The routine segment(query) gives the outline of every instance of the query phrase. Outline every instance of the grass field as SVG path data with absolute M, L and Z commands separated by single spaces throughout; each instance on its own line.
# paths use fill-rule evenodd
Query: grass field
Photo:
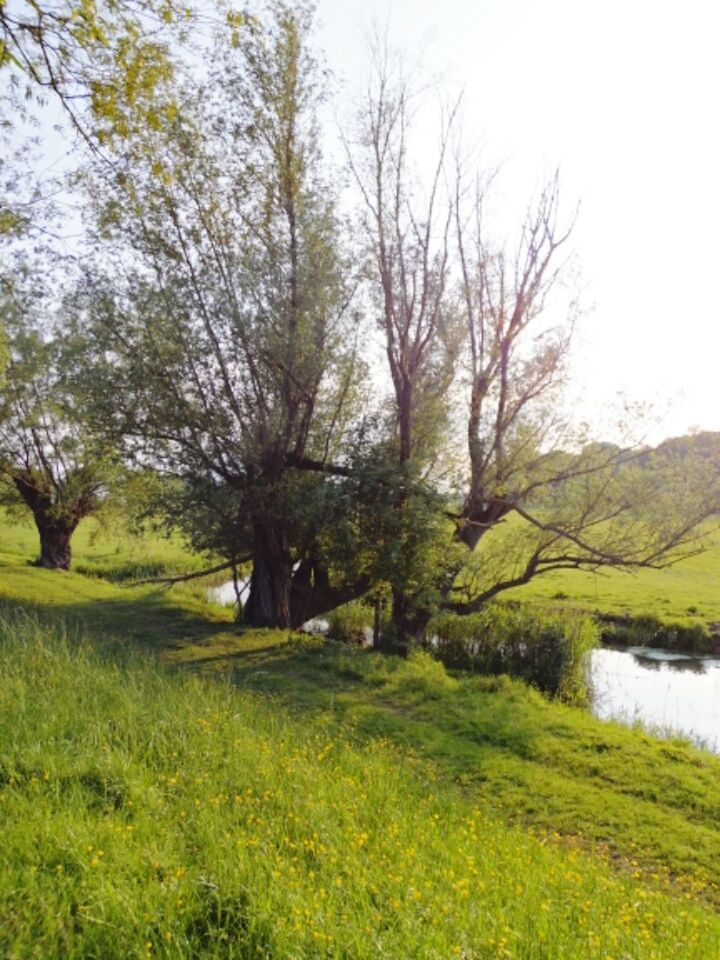
M 28 566 L 32 543 L 5 524 L 0 554 L 0 829 L 0 953 L 15 960 L 27 957 L 313 957 L 544 958 L 717 958 L 720 945 L 720 760 L 677 741 L 660 741 L 548 701 L 516 681 L 452 674 L 423 654 L 404 661 L 278 631 L 237 631 L 230 612 L 203 602 L 202 587 L 167 590 L 123 585 L 97 576 L 52 573 Z M 80 540 L 75 546 L 78 565 L 102 565 L 105 575 L 137 561 L 137 544 Z M 141 544 L 146 556 L 196 565 L 178 543 Z
M 507 597 L 569 603 L 589 610 L 619 615 L 648 616 L 692 624 L 720 623 L 720 532 L 712 527 L 702 538 L 703 551 L 664 570 L 640 570 L 633 572 L 611 570 L 595 573 L 586 573 L 575 571 L 554 571 L 537 578 L 521 588 L 508 592 Z

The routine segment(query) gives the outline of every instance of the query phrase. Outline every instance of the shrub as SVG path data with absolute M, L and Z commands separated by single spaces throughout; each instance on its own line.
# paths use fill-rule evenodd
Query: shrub
M 366 630 L 371 629 L 373 621 L 373 610 L 360 600 L 349 603 L 337 608 L 329 614 L 328 619 L 329 626 L 327 636 L 332 639 L 348 643 L 366 644 Z
M 589 696 L 587 681 L 587 658 L 591 649 L 598 644 L 599 634 L 595 622 L 588 615 L 572 610 L 544 610 L 536 607 L 495 603 L 489 604 L 481 611 L 471 616 L 461 617 L 449 614 L 436 617 L 432 622 L 430 632 L 433 636 L 429 644 L 435 655 L 450 667 L 488 674 L 507 674 L 523 679 L 544 693 L 567 702 L 586 704 Z

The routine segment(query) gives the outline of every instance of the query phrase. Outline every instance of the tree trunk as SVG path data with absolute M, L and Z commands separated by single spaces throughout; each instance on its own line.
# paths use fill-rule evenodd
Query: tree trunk
M 268 523 L 257 523 L 254 528 L 253 565 L 248 599 L 243 612 L 245 621 L 255 627 L 291 628 L 291 615 L 292 563 L 290 556 L 287 537 L 281 526 Z
M 415 608 L 407 594 L 402 588 L 393 588 L 393 602 L 391 630 L 386 634 L 381 634 L 378 649 L 383 652 L 403 656 L 407 656 L 411 648 L 423 639 L 430 617 L 430 611 Z
M 42 514 L 35 514 L 34 518 L 40 537 L 40 557 L 38 563 L 40 567 L 56 570 L 69 571 L 71 563 L 71 537 L 76 527 L 62 521 L 48 518 Z
M 360 597 L 368 591 L 371 582 L 365 577 L 361 577 L 356 581 L 336 586 L 332 586 L 326 571 L 316 568 L 312 580 L 303 577 L 302 566 L 293 577 L 291 600 L 291 626 L 296 629 L 309 620 L 325 615 L 340 606 Z

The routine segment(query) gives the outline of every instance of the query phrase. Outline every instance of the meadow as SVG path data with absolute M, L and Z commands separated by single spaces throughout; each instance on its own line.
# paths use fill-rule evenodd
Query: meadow
M 197 566 L 178 543 L 93 538 L 86 530 L 75 545 L 79 573 L 60 574 L 29 567 L 32 534 L 4 523 L 0 551 L 0 821 L 0 955 L 17 960 L 28 957 L 500 958 L 708 958 L 720 956 L 720 760 L 679 741 L 660 741 L 547 699 L 518 681 L 452 672 L 421 652 L 404 661 L 286 631 L 238 631 L 230 611 L 205 602 L 202 586 L 130 587 L 116 571 L 134 563 Z
M 664 569 L 647 569 L 629 570 L 609 569 L 592 573 L 573 571 L 552 571 L 507 595 L 518 599 L 569 604 L 604 614 L 634 617 L 653 617 L 661 621 L 679 622 L 689 626 L 696 625 L 720 624 L 720 533 L 715 524 L 706 526 L 698 545 L 703 548 L 700 552 Z

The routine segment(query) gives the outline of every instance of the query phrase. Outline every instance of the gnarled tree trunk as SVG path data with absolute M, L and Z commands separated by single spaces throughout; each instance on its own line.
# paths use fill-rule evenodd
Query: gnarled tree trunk
M 417 645 L 424 637 L 431 614 L 428 610 L 419 608 L 414 604 L 412 598 L 401 588 L 393 587 L 392 593 L 393 597 L 392 620 L 390 633 L 380 635 L 376 648 L 383 652 L 403 656 L 407 656 L 411 648 Z
M 40 554 L 38 565 L 48 569 L 68 571 L 71 563 L 71 538 L 79 522 L 87 511 L 80 503 L 76 503 L 73 510 L 66 509 L 62 516 L 54 500 L 52 490 L 37 477 L 30 473 L 19 473 L 14 478 L 15 487 L 25 503 L 31 511 L 40 537 Z
M 35 514 L 34 518 L 40 537 L 40 556 L 38 566 L 48 569 L 69 571 L 71 563 L 71 539 L 76 525 L 70 525 L 65 522 L 50 518 L 42 514 Z
M 248 624 L 258 627 L 291 628 L 291 616 L 292 564 L 287 534 L 282 525 L 259 521 L 254 527 L 253 563 L 248 600 L 243 611 L 243 617 Z

